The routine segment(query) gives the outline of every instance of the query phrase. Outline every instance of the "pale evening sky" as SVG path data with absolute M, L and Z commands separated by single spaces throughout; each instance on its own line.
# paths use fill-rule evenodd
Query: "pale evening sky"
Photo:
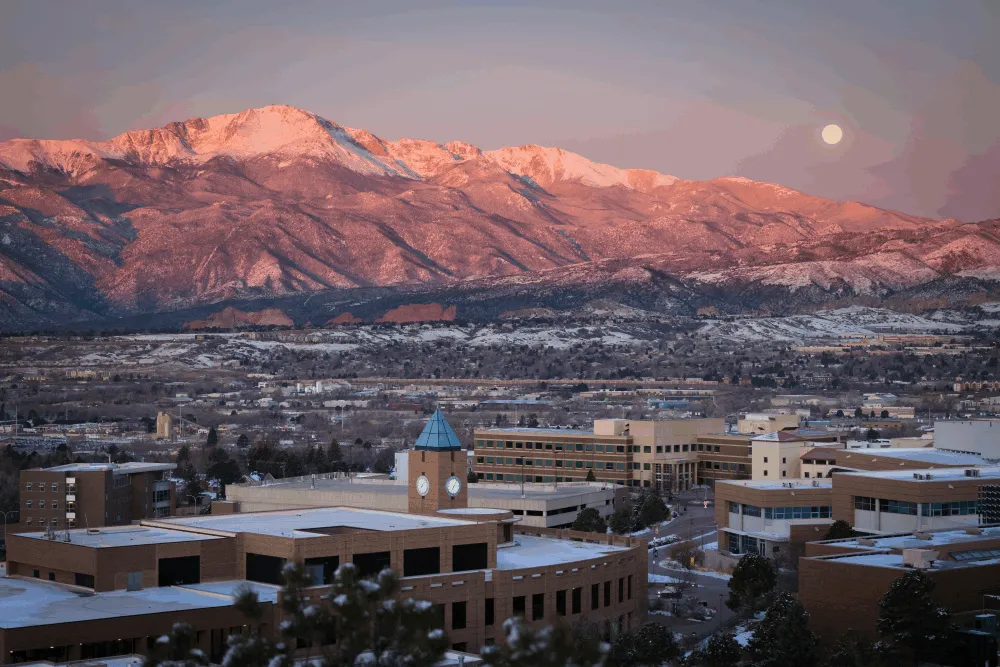
M 839 199 L 852 199 L 923 215 L 974 220 L 1000 216 L 1000 3 L 995 0 L 633 0 L 396 2 L 262 1 L 35 0 L 0 4 L 0 140 L 18 137 L 104 139 L 126 130 L 277 103 L 300 106 L 343 125 L 366 128 L 383 137 L 468 141 L 486 149 L 530 143 L 559 146 L 616 166 L 648 168 L 694 180 L 737 174 Z M 832 148 L 819 141 L 820 129 L 830 122 L 844 127 L 844 141 Z

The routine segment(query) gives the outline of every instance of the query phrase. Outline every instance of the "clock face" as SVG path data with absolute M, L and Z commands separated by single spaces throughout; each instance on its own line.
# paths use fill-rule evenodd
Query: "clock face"
M 446 485 L 445 487 L 448 494 L 453 497 L 457 496 L 461 490 L 462 484 L 460 480 L 456 476 L 452 476 L 446 481 Z
M 416 489 L 419 495 L 426 496 L 429 491 L 430 485 L 428 478 L 422 475 L 417 478 L 416 483 Z

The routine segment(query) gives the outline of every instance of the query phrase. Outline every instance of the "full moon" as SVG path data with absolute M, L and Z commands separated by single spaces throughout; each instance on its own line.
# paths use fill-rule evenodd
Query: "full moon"
M 843 139 L 843 131 L 841 127 L 835 124 L 829 124 L 822 129 L 821 135 L 824 142 L 830 145 L 836 145 Z

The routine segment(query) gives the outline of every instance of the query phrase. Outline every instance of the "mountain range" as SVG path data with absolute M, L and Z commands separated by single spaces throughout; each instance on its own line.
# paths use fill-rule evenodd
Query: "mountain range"
M 831 201 L 773 184 L 732 177 L 693 182 L 648 170 L 616 168 L 560 149 L 531 145 L 484 151 L 466 142 L 390 141 L 290 106 L 272 106 L 125 133 L 108 141 L 17 139 L 0 143 L 0 329 L 23 330 L 57 326 L 174 325 L 224 314 L 224 321 L 239 324 L 238 314 L 266 311 L 280 322 L 319 323 L 388 319 L 402 307 L 408 318 L 490 318 L 580 308 L 598 301 L 655 313 L 694 314 L 699 311 L 784 313 L 853 302 L 956 303 L 994 293 L 1000 279 L 1000 219 L 973 223 L 922 218 L 852 202 Z

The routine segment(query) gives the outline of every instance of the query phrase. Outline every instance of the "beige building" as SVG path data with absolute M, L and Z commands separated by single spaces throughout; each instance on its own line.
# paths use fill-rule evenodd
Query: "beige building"
M 156 422 L 156 438 L 171 440 L 174 436 L 174 428 L 173 419 L 169 413 L 160 411 L 157 415 Z
M 595 623 L 606 641 L 645 622 L 647 613 L 647 543 L 637 538 L 521 526 L 509 510 L 467 507 L 463 454 L 450 428 L 438 413 L 410 453 L 409 467 L 414 477 L 403 498 L 411 513 L 332 507 L 144 521 L 130 526 L 69 531 L 61 536 L 26 533 L 9 536 L 7 577 L 0 577 L 0 665 L 44 660 L 63 661 L 147 653 L 178 620 L 189 623 L 195 632 L 195 644 L 213 664 L 221 662 L 230 634 L 260 635 L 277 642 L 287 613 L 280 604 L 281 571 L 288 562 L 302 563 L 312 583 L 301 591 L 306 603 L 330 606 L 327 593 L 341 563 L 352 563 L 362 577 L 373 577 L 386 567 L 400 575 L 400 597 L 430 602 L 454 652 L 505 642 L 504 620 L 519 616 L 532 629 L 580 621 Z M 257 592 L 264 611 L 259 619 L 246 618 L 233 604 L 234 595 L 247 587 Z M 310 653 L 343 639 L 324 636 Z
M 475 430 L 476 472 L 483 481 L 513 483 L 528 481 L 539 483 L 581 482 L 591 478 L 595 481 L 625 486 L 651 488 L 667 491 L 684 491 L 697 483 L 698 467 L 697 439 L 700 434 L 719 433 L 726 429 L 722 418 L 643 421 L 618 419 L 596 420 L 592 430 L 509 428 Z
M 738 433 L 749 434 L 760 434 L 771 433 L 791 428 L 798 428 L 800 424 L 800 417 L 796 414 L 746 413 L 737 423 Z
M 835 458 L 834 450 L 843 448 L 843 442 L 818 442 L 810 439 L 811 435 L 806 432 L 800 434 L 789 431 L 779 431 L 758 436 L 752 439 L 752 480 L 769 481 L 804 477 L 801 462 L 802 455 L 808 451 L 817 448 L 830 448 L 830 458 Z

